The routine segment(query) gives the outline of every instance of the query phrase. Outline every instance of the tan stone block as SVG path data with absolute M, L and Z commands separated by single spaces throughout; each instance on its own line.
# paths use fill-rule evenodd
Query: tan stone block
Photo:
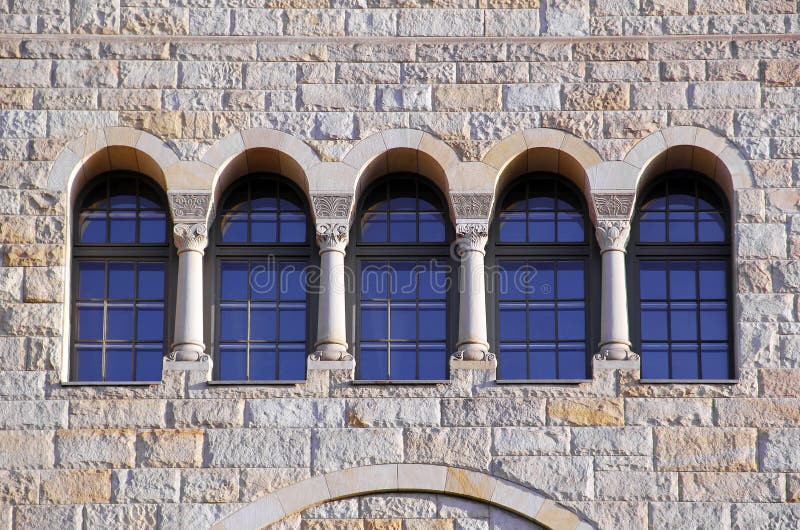
M 800 60 L 796 59 L 775 59 L 765 61 L 764 74 L 764 81 L 766 85 L 775 86 L 795 86 L 800 85 Z
M 434 111 L 460 110 L 498 111 L 502 109 L 502 93 L 500 85 L 442 85 L 434 88 L 433 95 Z
M 182 122 L 181 111 L 139 112 L 130 112 L 126 111 L 119 113 L 119 122 L 121 126 L 131 127 L 149 132 L 157 136 L 164 138 L 176 138 L 181 136 Z
M 111 500 L 111 470 L 51 470 L 42 472 L 41 478 L 42 492 L 42 503 L 63 504 L 103 503 Z
M 0 471 L 0 505 L 23 504 L 37 504 L 39 497 L 39 475 L 37 472 L 19 471 Z
M 563 108 L 569 110 L 627 110 L 630 105 L 630 88 L 628 84 L 620 83 L 587 83 L 585 84 L 566 84 L 563 89 L 564 95 Z
M 581 426 L 599 425 L 612 426 L 624 424 L 623 405 L 622 399 L 556 399 L 548 399 L 546 413 L 550 423 L 559 424 L 569 424 Z
M 637 61 L 646 60 L 649 54 L 647 41 L 618 41 L 610 40 L 608 41 L 586 42 L 576 43 L 573 48 L 573 59 L 577 60 L 594 61 Z
M 35 241 L 35 218 L 24 216 L 0 216 L 0 243 L 31 243 Z
M 56 453 L 60 468 L 127 468 L 134 467 L 135 461 L 135 432 L 131 430 L 58 430 L 56 438 Z
M 577 515 L 559 506 L 551 500 L 546 500 L 537 514 L 536 519 L 539 523 L 544 525 L 549 528 L 565 529 L 573 529 L 578 525 L 579 519 Z
M 783 502 L 785 496 L 784 479 L 783 475 L 776 473 L 714 473 L 704 472 L 702 473 L 679 473 L 680 481 L 681 500 L 697 502 Z
M 644 16 L 649 16 L 688 15 L 688 0 L 642 0 L 641 11 Z
M 759 380 L 762 396 L 773 396 L 800 397 L 800 369 L 794 368 L 795 369 L 786 368 L 778 369 L 766 368 L 758 370 L 759 376 Z
M 5 245 L 5 255 L 4 264 L 7 266 L 36 266 L 59 265 L 63 264 L 64 254 L 64 250 L 62 246 L 58 245 Z
M 53 466 L 54 461 L 53 438 L 52 431 L 12 431 L 0 431 L 0 467 L 8 469 L 23 469 L 48 468 Z
M 409 518 L 404 520 L 406 530 L 453 530 L 454 526 L 454 521 L 451 519 L 433 519 Z
M 160 429 L 140 432 L 137 441 L 139 459 L 142 465 L 153 467 L 189 467 L 200 466 L 202 462 L 203 430 L 172 430 Z
M 309 519 L 303 521 L 302 530 L 364 530 L 364 524 L 363 520 L 357 519 Z
M 368 519 L 364 521 L 364 530 L 402 530 L 403 520 L 399 519 Z
M 656 468 L 660 470 L 687 471 L 756 471 L 756 429 L 736 428 L 704 428 L 700 427 L 672 428 L 654 428 L 655 440 L 655 458 Z
M 33 104 L 34 88 L 0 88 L 0 109 L 28 109 L 33 108 Z

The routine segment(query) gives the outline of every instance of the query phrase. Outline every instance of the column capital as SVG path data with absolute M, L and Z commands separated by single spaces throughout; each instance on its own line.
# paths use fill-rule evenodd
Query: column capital
M 186 251 L 196 251 L 202 253 L 206 247 L 208 242 L 207 231 L 207 225 L 203 222 L 198 222 L 194 223 L 178 223 L 174 225 L 173 233 L 175 245 L 179 254 Z
M 615 218 L 611 219 L 598 219 L 596 226 L 596 235 L 600 248 L 601 252 L 612 250 L 616 250 L 625 252 L 630 233 L 630 220 L 622 218 Z
M 212 212 L 213 206 L 210 192 L 199 190 L 182 190 L 168 192 L 168 198 L 173 217 L 178 223 L 194 224 L 200 222 L 205 222 L 209 217 Z
M 349 227 L 344 219 L 339 221 L 330 221 L 316 224 L 316 239 L 320 248 L 320 252 L 331 251 L 336 251 L 344 253 L 349 239 Z
M 618 192 L 612 193 L 605 193 L 593 192 L 592 197 L 597 215 L 599 219 L 612 218 L 629 219 L 631 214 L 635 198 L 633 193 Z
M 456 226 L 456 233 L 458 238 L 457 247 L 459 254 L 469 251 L 475 251 L 483 253 L 488 239 L 488 223 L 476 222 L 468 222 L 466 223 L 458 223 Z

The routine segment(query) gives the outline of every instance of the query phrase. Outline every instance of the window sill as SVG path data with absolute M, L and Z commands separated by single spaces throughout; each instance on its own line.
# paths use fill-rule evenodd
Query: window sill
M 415 385 L 428 386 L 446 384 L 450 384 L 451 380 L 353 380 L 352 383 L 355 386 L 377 386 L 400 385 Z
M 106 387 L 127 387 L 150 386 L 162 385 L 162 381 L 62 381 L 60 386 L 71 387 L 81 387 L 85 386 Z
M 499 379 L 495 381 L 499 385 L 574 385 L 592 383 L 594 379 L 554 379 L 536 380 L 522 379 L 518 380 L 514 379 L 507 379 L 501 380 Z
M 697 385 L 701 384 L 720 385 L 734 385 L 739 383 L 739 379 L 706 379 L 708 380 L 700 379 L 642 379 L 638 382 L 641 384 L 652 384 L 656 385 L 671 384 L 690 384 Z
M 249 380 L 211 380 L 206 383 L 210 386 L 288 386 L 305 384 L 307 380 L 255 380 L 257 381 Z

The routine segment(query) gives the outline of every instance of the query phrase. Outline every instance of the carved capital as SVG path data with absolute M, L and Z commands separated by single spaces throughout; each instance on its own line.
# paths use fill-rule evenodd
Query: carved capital
M 456 219 L 488 219 L 493 196 L 487 193 L 451 193 Z
M 346 223 L 342 222 L 341 223 L 333 222 L 331 223 L 319 223 L 316 227 L 316 239 L 321 251 L 333 250 L 337 251 L 344 252 L 348 242 L 348 227 Z
M 192 224 L 186 223 L 179 223 L 174 226 L 173 233 L 175 245 L 179 253 L 190 250 L 202 252 L 206 247 L 208 242 L 207 231 L 207 227 L 205 223 L 196 223 Z
M 348 195 L 312 195 L 312 203 L 317 219 L 329 219 L 336 218 L 343 219 L 348 218 L 352 202 L 352 196 Z
M 599 193 L 594 193 L 593 198 L 598 217 L 609 217 L 629 219 L 632 210 L 634 199 L 634 194 L 618 193 L 609 194 Z
M 457 244 L 459 253 L 470 251 L 484 252 L 485 246 L 488 239 L 488 223 L 462 223 L 456 225 L 456 231 L 458 238 Z
M 169 200 L 173 216 L 177 220 L 206 220 L 211 203 L 211 194 L 197 192 L 195 193 L 169 193 Z
M 630 231 L 630 222 L 626 219 L 601 219 L 597 221 L 596 231 L 596 235 L 601 251 L 614 250 L 625 251 Z

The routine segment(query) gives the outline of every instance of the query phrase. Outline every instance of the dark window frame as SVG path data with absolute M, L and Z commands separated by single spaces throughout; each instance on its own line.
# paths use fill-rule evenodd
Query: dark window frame
M 593 359 L 600 335 L 601 283 L 601 264 L 599 247 L 594 232 L 594 227 L 589 215 L 588 204 L 584 195 L 578 187 L 568 179 L 557 173 L 549 172 L 531 172 L 522 175 L 507 183 L 495 202 L 496 206 L 492 216 L 486 250 L 486 266 L 489 271 L 496 271 L 497 263 L 502 260 L 537 261 L 562 261 L 583 259 L 584 265 L 584 289 L 586 304 L 586 379 L 580 379 L 501 379 L 498 372 L 497 383 L 502 384 L 527 383 L 554 384 L 567 384 L 591 381 L 593 377 Z M 584 221 L 584 241 L 561 243 L 500 242 L 500 220 L 501 208 L 508 195 L 518 186 L 532 180 L 549 180 L 567 187 L 579 202 Z M 498 363 L 504 362 L 499 351 L 500 341 L 498 324 L 500 303 L 497 277 L 488 280 L 495 283 L 487 293 L 487 325 L 490 337 L 489 342 L 498 359 Z
M 207 293 L 206 309 L 204 319 L 207 349 L 213 358 L 218 361 L 220 353 L 220 309 L 221 265 L 222 261 L 245 261 L 252 262 L 264 259 L 268 256 L 274 256 L 277 261 L 305 261 L 307 269 L 307 283 L 310 274 L 319 266 L 319 256 L 311 208 L 305 192 L 289 178 L 277 173 L 267 172 L 253 172 L 242 176 L 229 184 L 220 197 L 218 204 L 224 205 L 230 195 L 241 185 L 247 182 L 250 187 L 255 180 L 272 180 L 280 185 L 288 186 L 300 199 L 300 209 L 306 217 L 306 241 L 301 243 L 295 242 L 256 242 L 230 243 L 222 242 L 221 219 L 225 212 L 221 206 L 215 214 L 211 229 L 208 247 L 205 253 L 204 276 Z M 318 312 L 318 297 L 315 291 L 315 284 L 312 283 L 306 292 L 305 355 L 307 369 L 308 357 L 315 343 L 317 330 L 315 325 Z M 210 383 L 216 385 L 288 385 L 304 383 L 307 376 L 302 379 L 238 380 L 230 380 L 220 379 L 220 362 L 215 362 Z M 248 345 L 247 361 L 248 373 L 250 363 L 249 340 Z
M 101 370 L 103 379 L 99 380 L 78 380 L 79 359 L 77 351 L 79 322 L 77 305 L 79 282 L 79 262 L 101 261 L 107 265 L 113 262 L 125 262 L 146 263 L 159 262 L 165 264 L 164 271 L 165 290 L 162 359 L 170 351 L 173 332 L 175 305 L 175 278 L 177 270 L 177 256 L 172 235 L 172 222 L 167 195 L 163 188 L 147 175 L 130 170 L 113 170 L 99 174 L 88 181 L 77 195 L 71 206 L 71 226 L 70 287 L 69 292 L 70 302 L 69 379 L 68 384 L 75 385 L 119 386 L 160 384 L 163 379 L 163 368 L 161 379 L 150 381 L 132 379 L 119 381 L 106 379 L 106 342 L 105 337 L 101 343 L 104 351 Z M 133 178 L 137 180 L 137 190 L 144 182 L 158 197 L 165 216 L 165 243 L 80 243 L 80 218 L 86 199 L 104 180 L 107 198 L 111 191 L 111 180 L 115 178 Z M 132 369 L 134 376 L 136 371 L 136 355 L 132 360 Z M 104 300 L 104 307 L 108 302 L 107 296 Z M 129 342 L 136 344 L 136 338 Z M 107 223 L 107 234 L 110 229 Z M 139 229 L 137 222 L 137 235 Z
M 727 330 L 728 362 L 730 379 L 703 379 L 701 357 L 698 353 L 698 379 L 678 379 L 666 378 L 662 379 L 642 378 L 644 383 L 676 383 L 683 382 L 708 384 L 737 382 L 739 377 L 737 357 L 734 336 L 734 312 L 733 297 L 736 290 L 733 265 L 734 261 L 732 240 L 733 228 L 732 210 L 729 199 L 718 184 L 704 174 L 691 170 L 671 170 L 660 174 L 645 186 L 637 199 L 632 222 L 626 262 L 629 305 L 628 310 L 633 350 L 642 353 L 642 337 L 640 277 L 640 264 L 642 260 L 657 261 L 724 261 L 727 278 Z M 720 206 L 719 210 L 725 227 L 725 242 L 705 242 L 683 243 L 657 242 L 640 242 L 640 219 L 644 202 L 655 188 L 667 180 L 674 177 L 683 178 L 691 178 L 695 184 L 695 197 L 699 194 L 699 187 L 703 186 L 714 194 Z M 673 364 L 669 362 L 669 374 Z M 698 336 L 697 344 L 701 342 Z
M 347 304 L 351 311 L 350 325 L 348 331 L 348 341 L 351 345 L 356 362 L 356 372 L 354 384 L 421 385 L 430 384 L 449 383 L 450 357 L 455 347 L 458 323 L 458 264 L 452 258 L 452 245 L 455 240 L 455 228 L 448 214 L 448 201 L 444 194 L 432 181 L 423 175 L 411 172 L 396 172 L 388 174 L 377 179 L 364 189 L 359 198 L 349 237 L 350 245 L 346 259 L 352 273 L 348 279 L 352 284 L 347 290 Z M 450 288 L 445 299 L 446 308 L 445 379 L 438 380 L 418 379 L 403 380 L 391 379 L 370 380 L 360 378 L 361 294 L 361 265 L 363 261 L 424 259 L 442 259 L 450 269 L 447 280 Z M 365 211 L 365 203 L 375 188 L 393 181 L 415 179 L 417 196 L 419 196 L 419 185 L 422 184 L 435 194 L 441 205 L 445 220 L 445 229 L 444 242 L 361 242 L 361 221 Z M 419 375 L 419 363 L 417 363 L 417 375 Z

